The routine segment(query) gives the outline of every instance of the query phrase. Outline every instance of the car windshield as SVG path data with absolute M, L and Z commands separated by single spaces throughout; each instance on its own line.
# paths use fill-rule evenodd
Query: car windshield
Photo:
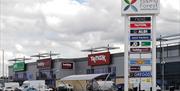
M 28 91 L 38 91 L 34 88 L 30 88 L 28 89 L 26 90 Z
M 6 89 L 12 89 L 12 87 L 6 87 Z

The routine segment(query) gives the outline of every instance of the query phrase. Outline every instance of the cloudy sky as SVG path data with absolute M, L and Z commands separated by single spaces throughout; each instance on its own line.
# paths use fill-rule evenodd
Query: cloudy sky
M 121 0 L 0 0 L 0 36 L 1 58 L 2 59 L 2 49 L 6 50 L 5 51 L 5 61 L 6 65 L 9 64 L 7 60 L 17 57 L 30 56 L 34 54 L 52 51 L 61 54 L 59 57 L 63 58 L 67 58 L 82 57 L 87 56 L 87 53 L 83 53 L 79 50 L 95 47 L 102 46 L 107 46 L 109 43 L 111 47 L 112 46 L 121 47 L 116 52 L 123 52 L 124 23 L 124 19 L 121 15 Z M 180 0 L 161 0 L 161 8 L 160 13 L 157 18 L 157 36 L 162 35 L 168 35 L 180 33 Z M 0 62 L 1 65 L 2 60 Z

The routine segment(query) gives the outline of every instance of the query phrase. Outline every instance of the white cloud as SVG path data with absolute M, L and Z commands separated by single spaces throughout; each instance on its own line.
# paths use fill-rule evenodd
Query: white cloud
M 61 15 L 59 16 L 66 15 L 75 15 L 77 14 L 80 9 L 81 11 L 81 8 L 85 7 L 81 5 L 72 1 L 73 0 L 53 0 L 48 2 L 47 2 L 44 4 L 42 4 L 42 8 L 41 8 L 43 12 L 47 15 Z
M 46 20 L 49 26 L 50 25 L 52 27 L 54 27 L 59 26 L 57 25 L 61 23 L 61 19 L 57 18 L 59 17 L 51 16 L 53 17 L 49 16 L 45 18 L 47 19 Z
M 16 44 L 15 47 L 17 51 L 22 52 L 24 49 L 22 45 L 18 44 Z
M 7 51 L 11 53 L 6 55 L 8 60 L 9 59 L 19 56 L 29 56 L 36 53 L 53 51 L 61 54 L 60 57 L 74 57 L 87 56 L 87 53 L 82 53 L 80 50 L 92 47 L 105 46 L 109 44 L 113 46 L 119 46 L 122 48 L 117 52 L 123 51 L 124 29 L 124 20 L 121 14 L 121 0 L 87 0 L 83 1 L 75 0 L 0 0 L 0 11 L 1 43 L 1 47 Z M 161 11 L 157 18 L 157 37 L 161 34 L 165 35 L 172 34 L 180 33 L 180 5 L 179 0 L 161 0 Z M 8 57 L 7 55 L 12 55 Z
M 170 8 L 180 11 L 180 0 L 172 0 L 174 1 L 170 0 L 163 0 L 162 2 L 161 0 L 161 5 L 164 7 Z

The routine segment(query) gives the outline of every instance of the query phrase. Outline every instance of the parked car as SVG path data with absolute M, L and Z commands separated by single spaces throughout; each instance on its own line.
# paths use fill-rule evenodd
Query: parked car
M 3 91 L 3 87 L 0 87 L 0 91 Z
M 16 90 L 12 87 L 4 87 L 4 91 L 13 91 Z
M 58 88 L 57 86 L 57 91 L 73 91 L 73 86 L 72 86 L 69 84 L 59 84 Z

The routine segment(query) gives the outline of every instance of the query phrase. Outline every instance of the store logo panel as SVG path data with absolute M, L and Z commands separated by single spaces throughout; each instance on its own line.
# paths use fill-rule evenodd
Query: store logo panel
M 153 10 L 158 10 L 159 8 L 159 0 L 139 0 L 140 2 L 140 10 L 150 10 L 148 11 Z
M 139 79 L 141 80 L 141 83 L 151 83 L 152 82 L 152 78 L 148 77 L 150 78 L 143 78 Z
M 143 53 L 145 54 L 142 53 L 138 54 L 140 53 L 133 54 L 129 53 L 129 56 L 130 60 L 133 59 L 151 59 L 152 58 L 152 54 L 150 53 Z
M 63 62 L 61 63 L 62 69 L 73 69 L 73 63 L 71 62 Z
M 130 47 L 151 47 L 151 41 L 132 41 L 134 42 L 130 42 Z
M 130 52 L 133 53 L 147 53 L 151 52 L 151 48 L 130 48 Z
M 151 46 L 151 41 L 143 41 L 145 42 L 141 42 L 141 46 Z
M 130 66 L 130 71 L 140 71 L 140 66 Z
M 13 64 L 13 70 L 14 72 L 19 71 L 25 71 L 26 70 L 26 66 L 25 62 L 20 62 L 22 61 L 18 62 L 17 62 Z
M 130 28 L 151 28 L 151 23 L 147 22 L 149 23 L 132 23 L 130 24 Z
M 142 65 L 144 66 L 140 66 L 140 70 L 143 71 L 151 71 L 152 70 L 152 66 L 146 66 Z
M 140 83 L 140 78 L 129 78 L 129 82 L 132 83 Z
M 140 42 L 130 42 L 130 46 L 135 47 L 136 47 L 140 46 Z
M 151 34 L 151 30 L 149 29 L 131 29 L 130 32 L 130 34 Z
M 137 0 L 124 0 L 127 5 L 124 9 L 124 11 L 126 11 L 130 8 L 131 9 L 135 12 L 137 12 L 139 10 L 132 4 L 136 3 Z
M 106 52 L 104 53 L 92 54 L 88 55 L 88 65 L 92 66 L 105 65 L 109 65 L 111 60 L 110 59 L 110 52 Z
M 161 11 L 159 10 L 160 6 L 160 0 L 121 0 L 122 8 L 121 10 L 122 14 L 126 14 L 124 15 L 129 14 L 157 14 Z
M 151 40 L 151 36 L 149 35 L 146 35 L 142 36 L 130 36 L 130 40 Z
M 148 72 L 130 72 L 130 77 L 152 77 L 152 75 L 150 71 L 146 71 Z
M 46 59 L 43 59 L 37 60 L 37 68 L 40 69 L 51 69 L 52 67 L 52 59 L 50 58 Z
M 129 64 L 132 65 L 151 65 L 152 63 L 151 59 L 130 59 Z
M 130 21 L 133 22 L 146 22 L 151 21 L 151 17 L 130 17 Z

